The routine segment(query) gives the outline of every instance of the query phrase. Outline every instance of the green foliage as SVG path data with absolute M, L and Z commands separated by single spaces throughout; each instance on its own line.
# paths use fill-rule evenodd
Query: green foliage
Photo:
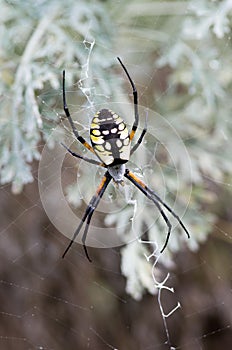
M 163 151 L 158 144 L 156 151 L 156 162 L 151 163 L 154 172 L 148 172 L 147 167 L 142 168 L 143 176 L 149 179 L 152 186 L 162 194 L 162 175 L 165 180 L 165 188 L 169 191 L 168 202 L 172 204 L 173 197 L 176 193 L 175 211 L 181 213 L 184 203 L 188 203 L 188 193 L 191 192 L 191 201 L 183 220 L 191 232 L 191 239 L 187 241 L 188 246 L 193 250 L 197 249 L 200 242 L 204 241 L 212 229 L 213 224 L 217 218 L 216 214 L 212 212 L 213 205 L 218 199 L 215 189 L 226 187 L 229 192 L 231 188 L 232 163 L 230 154 L 232 137 L 231 108 L 232 79 L 231 60 L 231 20 L 232 6 L 231 1 L 206 1 L 161 2 L 161 1 L 130 2 L 120 18 L 121 32 L 125 48 L 133 54 L 127 58 L 136 63 L 140 60 L 140 71 L 153 78 L 147 84 L 150 88 L 145 90 L 145 95 L 151 94 L 150 107 L 162 115 L 174 128 L 186 147 L 189 157 L 190 163 L 186 162 L 186 158 L 180 143 L 176 142 L 175 133 L 169 131 L 165 125 L 163 126 L 158 115 L 155 119 L 149 115 L 149 130 L 153 130 L 161 144 L 165 146 L 167 152 Z M 166 227 L 161 220 L 149 229 L 149 240 L 156 242 L 161 246 L 165 238 Z M 169 243 L 169 250 L 174 251 L 179 250 L 183 236 L 175 230 Z M 135 273 L 133 283 L 129 278 L 127 288 L 136 297 L 141 296 L 141 290 L 137 289 L 133 291 L 130 287 L 137 284 L 139 280 L 139 273 Z M 153 207 L 148 206 L 143 213 L 144 223 L 149 227 L 150 218 L 154 217 Z M 125 249 L 131 250 L 129 246 L 124 249 L 122 256 L 125 276 L 129 271 L 125 271 L 125 261 L 129 260 Z M 135 163 L 139 165 L 146 155 L 138 153 Z M 169 251 L 166 251 L 164 263 L 171 263 Z M 134 224 L 138 231 L 142 229 L 141 221 Z M 157 161 L 162 168 L 162 174 L 158 172 Z M 154 143 L 147 146 L 154 153 Z M 159 79 L 164 87 L 165 91 L 159 87 Z M 173 170 L 177 165 L 178 171 L 178 177 Z M 121 217 L 115 217 L 117 226 Z M 134 29 L 132 23 L 140 23 Z M 139 196 L 138 203 L 142 200 Z
M 111 46 L 112 27 L 101 2 L 90 1 L 87 5 L 85 0 L 76 2 L 69 0 L 65 2 L 59 1 L 7 1 L 1 0 L 1 22 L 0 41 L 2 54 L 0 58 L 1 64 L 1 77 L 0 81 L 1 97 L 1 117 L 0 122 L 1 130 L 0 153 L 1 184 L 12 182 L 13 192 L 19 192 L 23 185 L 33 180 L 29 163 L 34 159 L 40 159 L 37 145 L 42 138 L 43 122 L 41 117 L 42 101 L 36 97 L 45 89 L 50 92 L 47 102 L 51 109 L 55 95 L 60 98 L 59 92 L 52 94 L 52 89 L 60 89 L 60 78 L 62 69 L 68 69 L 68 82 L 81 77 L 82 66 L 86 65 L 87 54 L 94 42 L 94 37 L 98 37 L 98 45 L 88 70 L 89 77 L 93 77 L 93 72 L 104 74 L 105 69 L 112 64 L 113 58 L 109 59 L 100 55 L 100 45 Z M 82 89 L 86 86 L 83 78 Z

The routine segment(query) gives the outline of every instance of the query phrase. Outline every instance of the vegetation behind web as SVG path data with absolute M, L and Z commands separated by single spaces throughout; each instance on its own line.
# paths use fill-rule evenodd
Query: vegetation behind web
M 40 160 L 40 145 L 46 142 L 52 129 L 62 118 L 61 71 L 66 68 L 67 85 L 71 91 L 67 91 L 71 112 L 82 111 L 89 118 L 80 120 L 81 133 L 88 132 L 91 102 L 95 105 L 112 101 L 131 102 L 131 93 L 114 57 L 118 55 L 124 59 L 138 89 L 140 103 L 164 117 L 173 126 L 183 142 L 191 160 L 191 172 L 186 165 L 182 150 L 172 139 L 173 135 L 162 127 L 158 118 L 148 120 L 150 130 L 158 130 L 163 143 L 158 149 L 153 162 L 149 163 L 149 157 L 154 150 L 154 139 L 146 138 L 146 149 L 149 153 L 136 153 L 133 160 L 143 175 L 150 179 L 149 185 L 158 192 L 162 189 L 162 178 L 157 169 L 157 163 L 162 168 L 169 204 L 176 199 L 176 211 L 183 209 L 191 186 L 191 201 L 183 218 L 191 233 L 191 239 L 186 243 L 193 251 L 199 248 L 198 244 L 206 239 L 207 235 L 215 230 L 215 223 L 221 220 L 230 221 L 231 215 L 228 204 L 231 197 L 231 175 L 232 171 L 231 152 L 232 127 L 231 122 L 231 83 L 232 79 L 231 60 L 231 1 L 143 1 L 112 2 L 108 1 L 47 1 L 1 1 L 1 21 L 0 40 L 1 50 L 0 109 L 0 180 L 3 187 L 10 182 L 14 193 L 20 193 L 26 185 L 34 180 L 34 161 Z M 137 264 L 137 258 L 147 251 L 141 245 L 122 252 L 124 272 L 128 280 L 127 291 L 139 300 L 146 289 L 153 292 L 150 282 L 146 285 L 139 276 L 145 274 L 144 266 Z M 120 234 L 122 220 L 129 220 L 134 214 L 134 206 L 129 206 L 122 215 L 108 215 L 105 222 L 116 225 Z M 149 238 L 165 242 L 166 228 L 160 220 L 149 230 Z M 183 245 L 182 233 L 175 232 L 171 235 L 175 237 L 170 243 L 169 250 L 176 253 Z M 142 221 L 138 223 L 137 229 L 142 232 L 144 225 L 149 226 L 154 209 L 149 205 Z M 88 191 L 88 175 L 79 177 L 79 185 Z M 67 189 L 69 199 L 78 198 L 78 193 L 73 191 L 74 187 Z M 133 113 L 120 112 L 127 122 L 132 122 Z M 133 256 L 135 260 L 133 272 L 125 262 Z M 220 239 L 231 242 L 231 236 L 220 232 Z M 173 164 L 177 165 L 180 182 L 176 182 L 176 173 L 172 171 Z M 141 168 L 141 158 L 150 166 Z M 167 260 L 170 264 L 173 256 L 167 251 Z M 132 196 L 140 203 L 139 193 Z M 172 158 L 164 148 L 172 150 Z M 81 206 L 81 201 L 77 201 L 76 205 Z M 56 147 L 56 143 L 51 143 L 51 147 Z

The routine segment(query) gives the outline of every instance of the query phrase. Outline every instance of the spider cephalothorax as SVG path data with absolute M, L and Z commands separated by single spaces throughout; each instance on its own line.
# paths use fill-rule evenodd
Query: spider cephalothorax
M 103 167 L 107 169 L 95 194 L 88 205 L 79 225 L 76 230 L 70 243 L 63 254 L 63 258 L 79 233 L 85 221 L 86 223 L 82 239 L 83 246 L 88 260 L 91 261 L 85 244 L 89 226 L 92 216 L 98 204 L 108 185 L 112 179 L 117 183 L 122 184 L 124 177 L 131 181 L 136 187 L 154 203 L 168 226 L 168 230 L 167 237 L 161 252 L 166 248 L 170 235 L 172 226 L 161 206 L 170 212 L 177 220 L 186 233 L 189 239 L 190 236 L 185 226 L 177 214 L 152 190 L 145 184 L 125 166 L 131 156 L 137 149 L 141 143 L 147 130 L 146 123 L 136 143 L 131 148 L 131 143 L 137 130 L 139 119 L 137 90 L 126 68 L 119 57 L 118 59 L 130 82 L 132 88 L 134 103 L 134 111 L 135 119 L 130 133 L 123 119 L 111 110 L 105 108 L 96 113 L 92 120 L 90 128 L 90 138 L 92 146 L 79 134 L 74 124 L 66 103 L 65 88 L 65 71 L 63 71 L 63 101 L 64 111 L 72 128 L 72 130 L 78 141 L 82 143 L 85 147 L 98 157 L 99 161 L 85 157 L 74 152 L 63 145 L 70 154 L 87 162 Z

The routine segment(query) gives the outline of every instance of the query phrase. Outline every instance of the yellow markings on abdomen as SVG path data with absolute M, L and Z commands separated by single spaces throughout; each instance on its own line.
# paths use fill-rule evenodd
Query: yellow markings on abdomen
M 103 136 L 95 136 L 91 134 L 90 137 L 93 144 L 103 144 L 104 142 Z
M 95 145 L 94 148 L 95 151 L 104 152 L 105 152 L 105 148 L 101 145 Z
M 92 129 L 94 130 L 91 130 L 91 134 L 95 136 L 100 136 L 101 134 L 100 130 L 96 129 Z
M 93 129 L 100 129 L 100 125 L 92 122 L 90 126 L 92 130 Z

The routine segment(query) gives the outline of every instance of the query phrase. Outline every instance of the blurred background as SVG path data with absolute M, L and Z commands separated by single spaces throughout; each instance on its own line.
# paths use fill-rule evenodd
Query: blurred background
M 231 140 L 232 132 L 231 111 L 232 103 L 231 34 L 232 0 L 178 1 L 104 1 L 60 0 L 12 1 L 1 0 L 0 53 L 0 179 L 1 183 L 0 200 L 1 205 L 0 218 L 0 349 L 8 349 L 168 349 L 230 349 L 232 345 L 231 251 L 232 227 L 231 196 L 232 182 Z M 192 235 L 189 240 L 172 218 L 173 231 L 167 248 L 157 262 L 152 254 L 164 244 L 167 228 L 152 205 L 129 184 L 120 189 L 111 184 L 105 194 L 102 205 L 95 213 L 89 236 L 99 229 L 106 235 L 112 229 L 115 236 L 120 238 L 124 246 L 112 246 L 107 249 L 89 248 L 93 263 L 88 262 L 81 245 L 75 243 L 64 259 L 60 259 L 74 230 L 69 218 L 63 217 L 62 204 L 66 202 L 77 219 L 81 217 L 103 174 L 97 167 L 79 161 L 64 152 L 59 142 L 64 141 L 77 152 L 87 154 L 83 147 L 76 142 L 65 119 L 62 109 L 61 71 L 66 70 L 67 99 L 72 116 L 80 133 L 87 138 L 89 125 L 95 111 L 109 106 L 122 116 L 130 126 L 133 122 L 132 90 L 116 58 L 119 55 L 133 78 L 139 93 L 141 130 L 148 115 L 148 131 L 143 144 L 133 156 L 128 166 L 164 199 L 180 216 Z M 59 230 L 58 221 L 66 226 L 69 233 Z M 159 296 L 160 284 L 168 276 Z M 45 204 L 54 209 L 51 215 Z M 180 302 L 181 307 L 169 315 Z M 58 187 L 64 195 L 58 194 Z

